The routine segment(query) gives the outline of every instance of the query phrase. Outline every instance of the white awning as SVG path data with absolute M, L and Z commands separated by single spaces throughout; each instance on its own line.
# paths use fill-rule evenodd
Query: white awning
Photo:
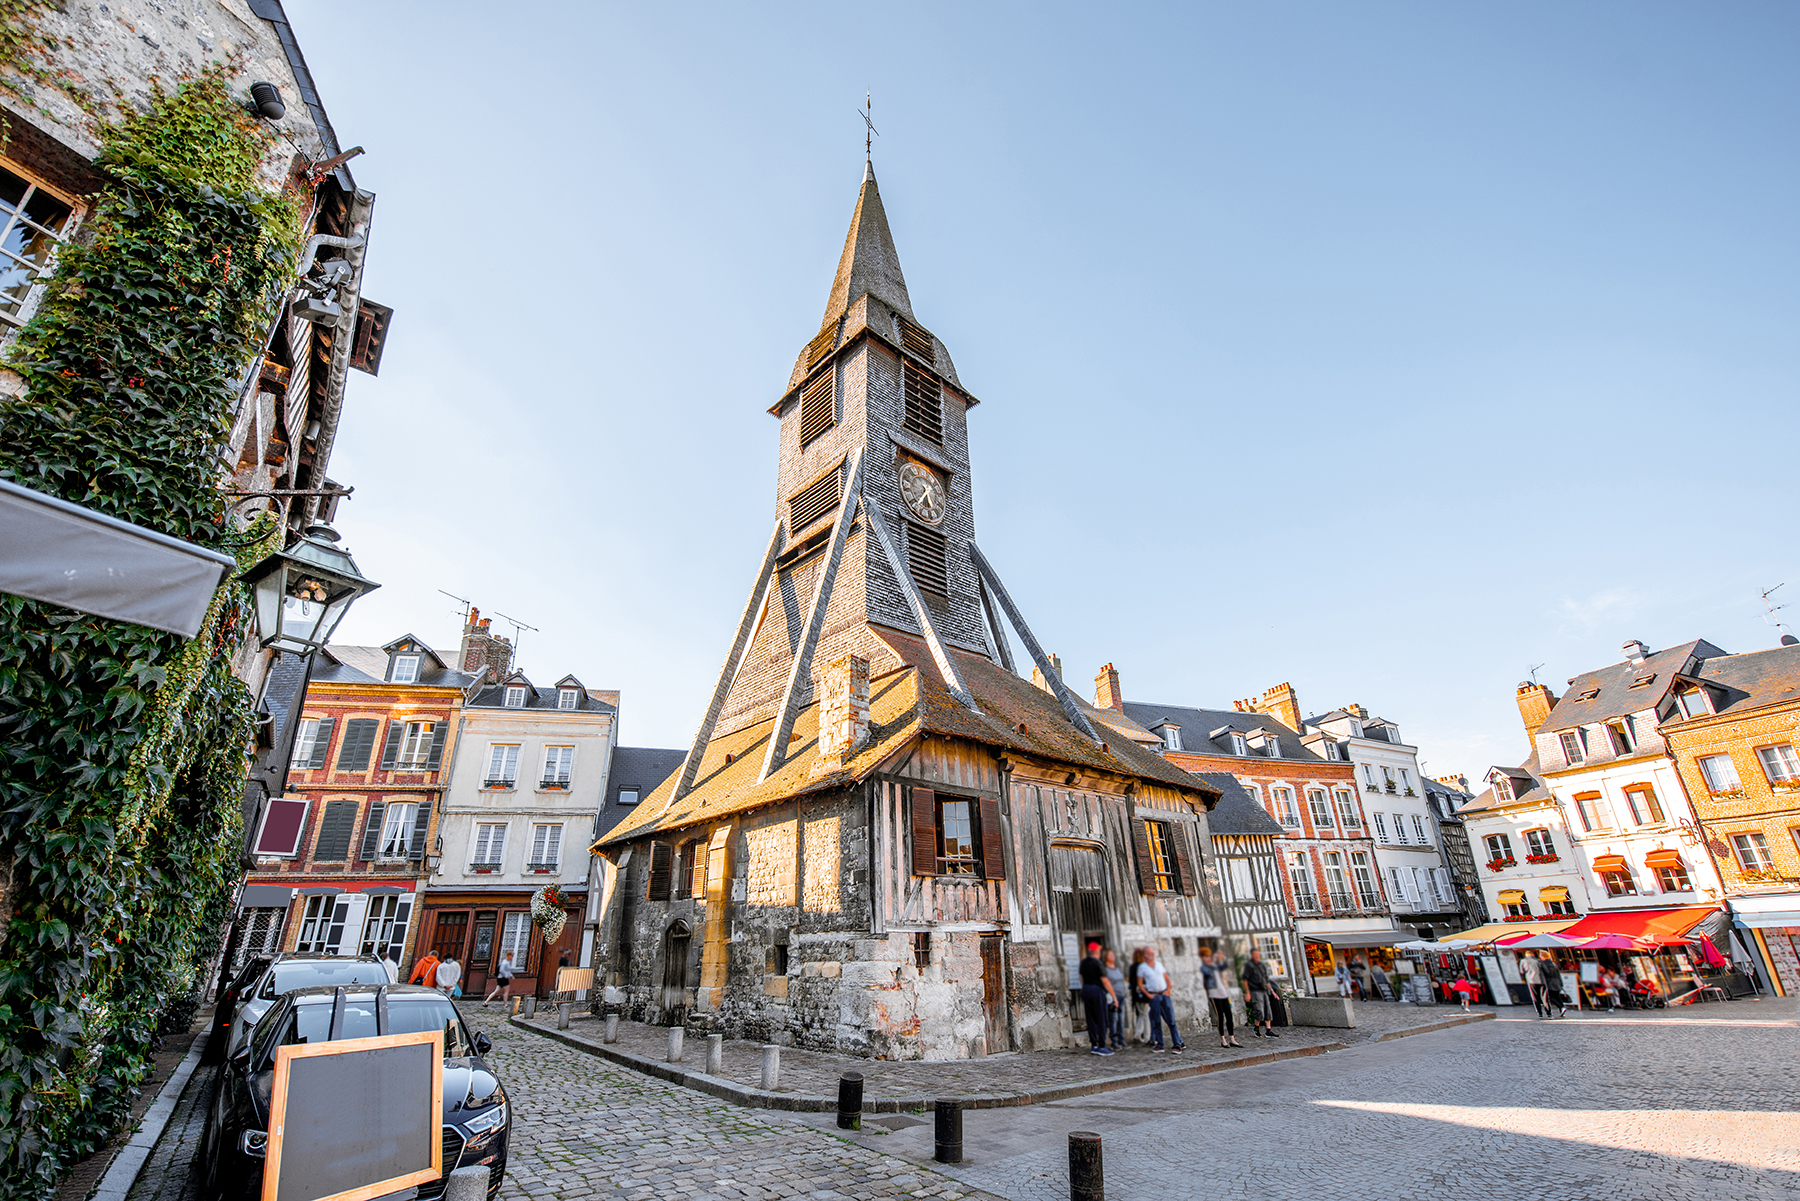
M 1734 924 L 1742 928 L 1800 927 L 1800 893 L 1794 892 L 1777 893 L 1729 898 Z

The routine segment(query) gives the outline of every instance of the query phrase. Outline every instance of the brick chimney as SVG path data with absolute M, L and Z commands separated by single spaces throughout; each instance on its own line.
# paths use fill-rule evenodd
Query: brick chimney
M 1054 692 L 1039 667 L 1033 667 L 1032 680 L 1035 685 L 1046 692 Z M 1053 653 L 1046 656 L 1048 660 L 1059 679 L 1062 678 L 1062 666 L 1059 657 Z
M 1621 648 L 1627 660 L 1633 664 L 1641 664 L 1650 654 L 1647 646 L 1642 640 L 1634 639 L 1625 642 Z
M 491 619 L 482 619 L 477 608 L 472 606 L 464 628 L 458 662 L 459 670 L 470 675 L 479 672 L 484 665 L 493 667 L 495 680 L 504 679 L 510 672 L 513 648 L 510 640 L 490 632 Z
M 1300 731 L 1302 720 L 1296 692 L 1290 682 L 1284 682 L 1265 690 L 1256 711 L 1275 717 L 1291 729 Z
M 1107 709 L 1124 712 L 1124 705 L 1120 677 L 1113 664 L 1108 663 L 1095 678 L 1096 691 L 1095 696 L 1095 706 L 1100 709 Z
M 818 755 L 820 760 L 845 761 L 868 743 L 870 730 L 870 702 L 869 661 L 863 657 L 847 654 L 829 663 L 821 674 L 818 687 L 819 719 Z
M 1517 687 L 1516 700 L 1528 737 L 1533 737 L 1547 720 L 1558 699 L 1546 685 L 1522 681 Z

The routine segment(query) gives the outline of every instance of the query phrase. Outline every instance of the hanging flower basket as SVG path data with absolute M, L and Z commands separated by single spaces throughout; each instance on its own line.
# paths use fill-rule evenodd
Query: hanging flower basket
M 553 884 L 539 889 L 533 895 L 531 905 L 533 922 L 537 925 L 546 944 L 553 943 L 561 936 L 567 920 L 567 914 L 564 908 L 565 898 L 558 887 Z

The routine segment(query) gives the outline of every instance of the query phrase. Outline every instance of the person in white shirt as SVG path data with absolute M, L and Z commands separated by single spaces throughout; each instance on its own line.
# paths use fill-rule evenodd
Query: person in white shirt
M 435 979 L 435 986 L 447 996 L 454 997 L 462 995 L 459 985 L 462 973 L 461 964 L 452 957 L 447 957 L 439 963 Z
M 1146 1000 L 1149 1007 L 1153 1053 L 1164 1052 L 1162 1028 L 1164 1021 L 1168 1025 L 1173 1051 L 1178 1054 L 1186 1048 L 1174 1019 L 1172 1005 L 1172 984 L 1167 973 L 1158 964 L 1157 953 L 1154 948 L 1145 948 L 1143 962 L 1137 966 L 1134 987 Z

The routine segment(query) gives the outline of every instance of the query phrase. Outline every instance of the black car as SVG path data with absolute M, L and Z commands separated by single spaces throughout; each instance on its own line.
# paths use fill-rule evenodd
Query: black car
M 243 968 L 222 990 L 215 1006 L 211 1035 L 205 1046 L 201 1062 L 205 1064 L 216 1064 L 224 1060 L 233 1022 L 239 1007 L 250 988 L 270 966 L 273 958 L 269 955 L 251 956 Z
M 201 1147 L 205 1198 L 249 1199 L 260 1197 L 276 1051 L 280 1045 L 329 1041 L 335 1005 L 342 1005 L 340 1039 L 443 1030 L 445 1039 L 443 1082 L 443 1178 L 418 1186 L 419 1199 L 441 1196 L 448 1173 L 459 1167 L 478 1165 L 489 1167 L 488 1199 L 497 1195 L 504 1175 L 512 1119 L 504 1088 L 484 1057 L 492 1044 L 485 1034 L 471 1032 L 451 1000 L 435 989 L 406 985 L 370 986 L 304 988 L 281 997 L 258 1024 L 248 1043 L 221 1065 Z

